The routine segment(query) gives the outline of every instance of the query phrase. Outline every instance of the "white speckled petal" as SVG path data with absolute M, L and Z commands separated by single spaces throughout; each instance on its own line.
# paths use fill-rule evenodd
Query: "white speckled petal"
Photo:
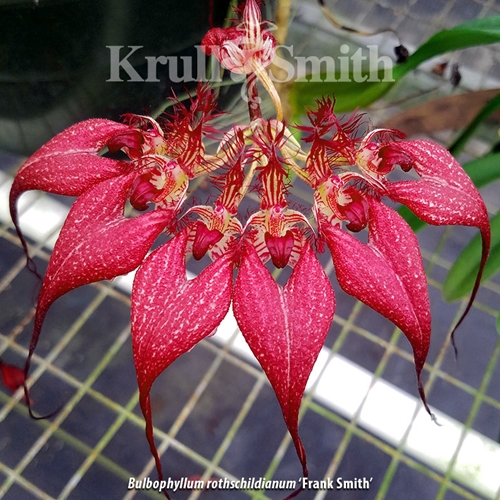
M 90 187 L 103 180 L 119 175 L 122 171 L 120 163 L 116 160 L 96 155 L 114 134 L 129 128 L 127 125 L 104 119 L 91 119 L 76 124 L 61 132 L 35 152 L 21 167 L 14 179 L 9 196 L 9 205 L 11 217 L 26 254 L 29 268 L 36 271 L 36 267 L 29 256 L 28 249 L 18 221 L 17 201 L 24 192 L 35 189 L 57 194 L 69 196 L 78 196 Z
M 125 218 L 123 213 L 128 191 L 133 180 L 134 174 L 106 180 L 92 187 L 78 198 L 73 205 L 62 228 L 49 262 L 38 300 L 26 371 L 28 371 L 29 363 L 38 341 L 46 314 L 53 302 L 69 291 L 86 284 L 112 278 L 130 272 L 140 264 L 154 241 L 174 214 L 165 210 L 156 210 L 131 219 Z
M 140 393 L 140 405 L 146 421 L 146 433 L 161 481 L 162 475 L 161 465 L 154 441 L 149 392 L 154 381 L 172 362 L 214 331 L 226 315 L 230 305 L 232 292 L 232 257 L 228 254 L 211 263 L 196 279 L 188 281 L 186 275 L 185 256 L 188 228 L 149 255 L 137 272 L 133 286 L 131 307 L 133 353 Z
M 38 150 L 24 163 L 15 177 L 11 192 L 11 205 L 19 195 L 28 190 L 36 189 L 52 193 L 71 196 L 77 196 L 96 183 L 121 173 L 118 161 L 96 155 L 116 133 L 130 129 L 128 125 L 104 119 L 91 119 L 75 124 L 57 135 Z
M 44 309 L 60 296 L 75 288 L 90 283 L 111 278 L 128 273 L 139 266 L 154 241 L 169 222 L 174 213 L 166 210 L 158 209 L 133 218 L 125 218 L 124 212 L 128 191 L 134 178 L 134 174 L 106 180 L 91 188 L 77 199 L 71 208 L 52 253 L 40 294 L 38 308 Z
M 427 223 L 435 225 L 462 225 L 475 227 L 480 230 L 483 244 L 481 260 L 473 290 L 467 306 L 462 316 L 457 323 L 454 330 L 459 326 L 469 311 L 479 288 L 483 269 L 489 254 L 491 234 L 487 210 L 482 197 L 470 178 L 452 155 L 443 147 L 430 141 L 419 140 L 417 141 L 401 141 L 397 145 L 407 153 L 411 155 L 414 161 L 413 167 L 420 176 L 419 180 L 395 182 L 387 184 L 388 195 L 392 200 L 403 203 L 419 217 Z
M 134 356 L 139 382 L 141 386 L 151 385 L 158 375 L 181 354 L 188 351 L 197 343 L 212 332 L 224 318 L 229 308 L 232 291 L 232 261 L 229 255 L 223 256 L 212 263 L 196 278 L 188 281 L 186 276 L 185 253 L 188 231 L 185 230 L 160 247 L 147 257 L 137 272 L 132 292 L 132 328 Z
M 362 243 L 349 233 L 333 225 L 324 233 L 331 252 L 339 284 L 348 293 L 364 303 L 390 320 L 403 331 L 413 348 L 420 395 L 426 404 L 421 378 L 421 373 L 429 349 L 431 328 L 430 306 L 427 287 L 427 283 L 417 239 L 407 223 L 392 209 L 384 205 L 375 199 L 369 198 L 370 207 L 369 240 L 368 244 Z
M 236 283 L 233 306 L 235 317 L 247 342 L 266 374 L 277 396 L 286 424 L 294 442 L 305 476 L 307 476 L 306 455 L 298 433 L 298 418 L 300 405 L 308 378 L 328 332 L 335 311 L 335 299 L 333 289 L 308 242 L 303 245 L 302 253 L 285 287 L 279 286 L 261 261 L 252 245 L 247 243 L 243 251 L 243 255 Z
M 388 183 L 387 188 L 390 198 L 406 205 L 427 223 L 437 225 L 455 224 L 477 227 L 482 231 L 487 232 L 489 227 L 487 212 L 484 202 L 476 187 L 461 166 L 447 150 L 439 145 L 429 141 L 421 140 L 417 141 L 400 141 L 397 146 L 411 155 L 414 161 L 414 169 L 419 175 L 421 179 Z

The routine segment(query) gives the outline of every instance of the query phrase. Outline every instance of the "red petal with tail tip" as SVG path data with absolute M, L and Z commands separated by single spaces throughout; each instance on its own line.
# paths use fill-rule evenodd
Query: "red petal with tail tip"
M 489 254 L 491 234 L 487 210 L 481 195 L 467 174 L 453 156 L 442 146 L 426 140 L 402 141 L 397 143 L 399 147 L 413 159 L 413 167 L 420 177 L 419 181 L 415 180 L 387 183 L 388 196 L 393 200 L 404 204 L 420 218 L 431 225 L 462 225 L 475 227 L 480 230 L 482 238 L 482 256 L 475 284 L 467 306 L 464 312 L 454 328 L 453 333 L 463 320 L 469 311 L 479 288 L 483 270 Z
M 57 135 L 38 150 L 23 164 L 15 177 L 10 191 L 9 204 L 11 217 L 26 254 L 29 268 L 36 273 L 36 268 L 30 258 L 26 242 L 19 226 L 17 207 L 17 200 L 26 191 L 35 189 L 57 194 L 71 196 L 78 196 L 93 185 L 103 180 L 119 175 L 123 171 L 118 161 L 96 155 L 117 132 L 131 129 L 127 125 L 104 119 L 91 119 L 76 124 Z
M 146 421 L 146 435 L 155 460 L 160 480 L 162 480 L 162 467 L 154 442 L 152 418 L 149 393 L 153 382 L 172 362 L 214 331 L 228 312 L 231 300 L 233 263 L 231 255 L 227 254 L 212 263 L 195 279 L 188 281 L 186 275 L 185 254 L 187 239 L 187 228 L 148 256 L 138 271 L 133 286 L 131 307 L 133 352 L 140 394 L 140 405 Z
M 47 311 L 55 300 L 71 290 L 86 284 L 113 278 L 131 271 L 140 265 L 154 241 L 172 218 L 174 212 L 158 209 L 134 218 L 125 218 L 123 214 L 128 192 L 135 174 L 105 180 L 91 188 L 77 199 L 73 205 L 64 224 L 51 256 L 39 296 L 26 370 L 28 372 L 30 359 L 36 347 Z
M 96 155 L 115 134 L 129 130 L 130 126 L 104 119 L 91 119 L 76 124 L 57 135 L 38 150 L 22 165 L 14 180 L 11 193 L 11 205 L 19 195 L 28 190 L 36 189 L 52 193 L 71 196 L 77 196 L 96 183 L 122 173 L 118 161 Z
M 307 381 L 328 332 L 335 311 L 335 299 L 333 289 L 319 262 L 311 249 L 309 243 L 305 242 L 299 259 L 285 287 L 279 286 L 261 261 L 252 245 L 247 243 L 244 247 L 242 259 L 235 287 L 233 306 L 235 317 L 247 342 L 266 374 L 276 394 L 303 469 L 304 476 L 307 476 L 306 454 L 298 433 L 298 421 L 300 405 Z
M 430 343 L 431 325 L 430 306 L 426 278 L 417 238 L 409 226 L 397 212 L 370 197 L 369 202 L 369 237 L 368 244 L 364 244 L 347 232 L 336 226 L 331 226 L 326 229 L 324 235 L 332 255 L 338 281 L 343 290 L 364 303 L 390 320 L 403 331 L 413 347 L 419 392 L 428 412 L 431 413 L 427 405 L 421 379 L 421 372 L 426 359 Z

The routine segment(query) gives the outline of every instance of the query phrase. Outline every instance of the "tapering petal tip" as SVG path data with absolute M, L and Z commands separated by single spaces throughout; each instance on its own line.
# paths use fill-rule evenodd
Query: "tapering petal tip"
M 242 258 L 235 288 L 233 306 L 235 317 L 249 346 L 264 370 L 275 392 L 281 408 L 285 422 L 293 440 L 304 474 L 307 474 L 306 454 L 298 433 L 298 420 L 300 405 L 307 381 L 326 337 L 334 314 L 335 300 L 333 289 L 321 266 L 308 242 L 304 242 L 302 253 L 285 287 L 279 286 L 261 261 L 253 246 L 249 243 L 244 244 Z
M 407 337 L 413 349 L 417 374 L 419 391 L 423 401 L 427 408 L 420 377 L 430 345 L 431 325 L 430 305 L 426 277 L 416 236 L 398 213 L 370 196 L 369 201 L 370 210 L 369 235 L 368 244 L 363 243 L 347 232 L 336 226 L 325 227 L 324 236 L 331 253 L 339 283 L 343 290 L 364 303 L 394 323 Z
M 198 277 L 188 281 L 186 276 L 185 257 L 188 230 L 187 228 L 149 255 L 137 272 L 133 286 L 131 304 L 132 345 L 135 365 L 139 388 L 141 408 L 146 422 L 146 434 L 160 477 L 161 475 L 161 463 L 154 441 L 149 392 L 156 378 L 172 363 L 180 356 L 188 351 L 214 331 L 228 312 L 232 294 L 232 279 L 233 261 L 230 255 L 221 257 L 207 267 Z
M 413 167 L 419 176 L 419 180 L 401 181 L 386 184 L 388 195 L 392 200 L 403 203 L 420 218 L 429 224 L 438 225 L 462 225 L 474 227 L 480 230 L 482 241 L 482 251 L 480 264 L 471 296 L 464 312 L 453 331 L 452 338 L 456 329 L 462 322 L 470 310 L 480 285 L 483 270 L 489 255 L 491 240 L 491 232 L 487 209 L 479 192 L 470 178 L 455 158 L 442 146 L 427 140 L 417 140 L 415 141 L 402 141 L 397 144 L 406 154 L 411 156 L 413 163 Z

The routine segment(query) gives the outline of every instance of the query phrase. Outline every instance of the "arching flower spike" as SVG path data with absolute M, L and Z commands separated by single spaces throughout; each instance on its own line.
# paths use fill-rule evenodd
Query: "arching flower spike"
M 262 17 L 259 0 L 248 0 L 236 9 L 239 25 L 209 31 L 203 41 L 204 51 L 214 54 L 226 69 L 247 76 L 242 97 L 249 105 L 249 122 L 233 124 L 229 131 L 216 127 L 216 93 L 206 85 L 198 85 L 197 95 L 186 105 L 174 98 L 173 113 L 156 121 L 151 117 L 126 115 L 126 125 L 106 120 L 88 120 L 65 130 L 28 159 L 14 180 L 10 200 L 11 214 L 20 237 L 16 201 L 28 189 L 78 196 L 59 235 L 40 293 L 31 345 L 24 374 L 0 364 L 3 378 L 12 389 L 23 383 L 27 397 L 26 378 L 47 310 L 58 297 L 77 287 L 138 269 L 132 289 L 132 343 L 142 411 L 146 421 L 146 435 L 161 481 L 162 465 L 155 444 L 149 392 L 156 379 L 171 363 L 217 329 L 232 302 L 237 323 L 274 389 L 305 477 L 308 473 L 305 449 L 299 434 L 299 410 L 306 384 L 329 329 L 336 308 L 333 290 L 314 251 L 329 247 L 340 287 L 393 322 L 406 335 L 413 350 L 419 392 L 429 414 L 421 377 L 429 347 L 431 322 L 427 283 L 416 236 L 396 211 L 382 203 L 385 198 L 403 203 L 430 224 L 462 224 L 479 228 L 483 239 L 483 253 L 478 278 L 464 316 L 472 304 L 489 250 L 490 230 L 486 208 L 477 190 L 459 165 L 445 149 L 428 141 L 408 141 L 396 130 L 370 130 L 363 115 L 355 114 L 347 120 L 336 117 L 333 97 L 320 98 L 317 109 L 307 112 L 312 125 L 299 127 L 310 150 L 307 154 L 283 120 L 281 101 L 266 70 L 275 55 L 275 41 Z M 288 198 L 293 173 L 312 189 L 318 236 L 302 209 L 292 209 Z M 208 181 L 222 193 L 213 203 L 197 204 L 181 213 L 191 179 L 208 174 Z M 261 82 L 275 104 L 277 118 L 264 121 L 256 81 Z M 193 281 L 186 278 L 186 257 L 191 255 L 201 262 L 208 257 L 212 261 Z M 244 221 L 239 206 L 248 191 L 257 193 L 258 207 L 248 209 Z M 293 268 L 285 286 L 277 284 L 268 268 Z M 389 177 L 398 164 L 404 172 L 416 173 L 419 178 L 394 182 Z M 172 238 L 147 256 L 152 243 L 163 230 Z M 206 137 L 220 142 L 214 155 L 205 151 Z M 367 244 L 350 234 L 367 228 Z M 129 206 L 146 213 L 128 218 Z M 105 151 L 122 156 L 121 160 L 101 155 Z M 234 270 L 239 272 L 233 288 Z

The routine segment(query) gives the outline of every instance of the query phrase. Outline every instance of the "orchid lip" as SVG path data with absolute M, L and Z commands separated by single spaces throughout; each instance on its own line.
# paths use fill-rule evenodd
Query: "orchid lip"
M 200 222 L 196 226 L 196 232 L 194 241 L 193 246 L 193 256 L 196 260 L 200 260 L 205 255 L 207 251 L 211 248 L 223 238 L 223 234 L 217 229 L 210 230 L 204 223 Z
M 265 241 L 270 253 L 273 264 L 280 269 L 285 267 L 288 263 L 294 244 L 294 238 L 291 230 L 288 230 L 284 236 L 273 236 L 268 232 L 265 233 Z

